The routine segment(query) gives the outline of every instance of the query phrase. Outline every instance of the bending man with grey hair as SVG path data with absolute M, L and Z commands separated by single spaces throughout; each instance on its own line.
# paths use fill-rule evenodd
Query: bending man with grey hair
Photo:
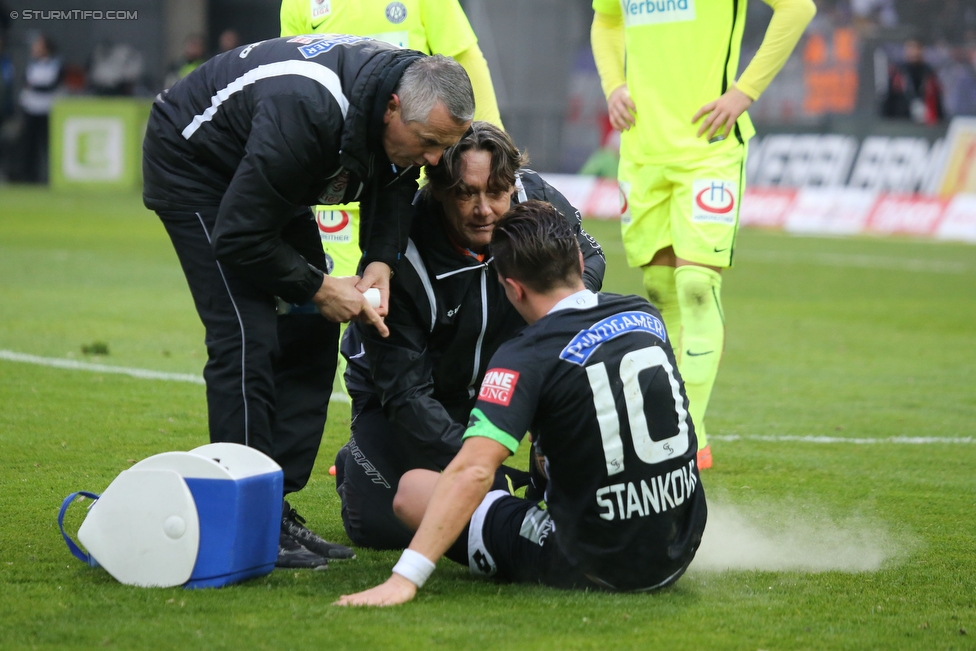
M 438 163 L 444 151 L 468 130 L 475 105 L 467 73 L 454 61 L 351 36 L 322 35 L 275 39 L 240 47 L 213 58 L 155 99 L 144 143 L 144 202 L 159 215 L 176 249 L 206 334 L 208 357 L 205 369 L 211 442 L 239 442 L 273 457 L 284 469 L 284 494 L 300 490 L 308 480 L 323 431 L 335 368 L 339 322 L 358 319 L 369 323 L 384 337 L 390 278 L 406 246 L 420 165 Z M 364 253 L 358 277 L 331 278 L 309 205 L 355 201 L 363 202 L 360 242 Z M 302 525 L 304 521 L 285 503 L 278 562 L 285 567 L 324 567 L 328 558 L 353 556 L 350 549 L 324 541 Z M 305 307 L 277 317 L 274 298 Z M 381 291 L 380 305 L 374 310 L 363 296 L 373 286 Z

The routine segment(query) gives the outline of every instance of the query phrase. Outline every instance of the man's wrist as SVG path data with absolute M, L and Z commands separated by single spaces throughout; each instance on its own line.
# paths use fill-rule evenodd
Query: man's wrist
M 418 589 L 422 587 L 434 570 L 436 565 L 422 554 L 410 549 L 405 549 L 392 571 L 414 584 Z

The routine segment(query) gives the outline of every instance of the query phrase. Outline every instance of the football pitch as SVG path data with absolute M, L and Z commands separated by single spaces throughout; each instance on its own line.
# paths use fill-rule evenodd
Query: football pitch
M 63 497 L 77 490 L 100 492 L 131 463 L 161 451 L 193 449 L 207 441 L 204 387 L 181 376 L 199 376 L 205 359 L 202 330 L 171 244 L 157 218 L 142 207 L 138 196 L 78 196 L 0 187 L 0 564 L 0 648 L 239 649 L 963 649 L 976 647 L 976 246 L 895 239 L 800 238 L 753 230 L 740 233 L 735 266 L 723 280 L 727 344 L 707 423 L 716 465 L 702 475 L 710 511 L 703 547 L 688 573 L 672 588 L 653 594 L 580 593 L 473 580 L 464 568 L 443 560 L 414 603 L 391 609 L 340 609 L 330 605 L 339 595 L 363 589 L 386 579 L 398 553 L 359 550 L 357 560 L 332 563 L 326 572 L 277 570 L 268 576 L 218 590 L 142 589 L 120 585 L 102 570 L 88 568 L 68 554 L 55 520 Z M 348 404 L 333 402 L 318 464 L 308 487 L 292 501 L 315 531 L 345 543 L 329 464 L 348 434 Z M 625 266 L 616 223 L 587 221 L 586 226 L 608 254 L 607 292 L 641 293 L 639 275 Z M 136 378 L 104 367 L 151 370 L 171 379 Z M 83 504 L 68 511 L 68 530 L 75 533 L 84 516 Z

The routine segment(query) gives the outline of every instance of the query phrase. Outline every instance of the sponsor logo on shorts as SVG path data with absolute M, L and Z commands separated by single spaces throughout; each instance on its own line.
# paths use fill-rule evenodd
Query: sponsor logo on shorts
M 626 27 L 653 24 L 691 21 L 695 19 L 695 13 L 694 0 L 623 0 L 622 4 Z
M 407 10 L 404 4 L 397 1 L 395 1 L 388 4 L 385 10 L 385 14 L 388 21 L 394 24 L 400 24 L 407 18 Z
M 665 327 L 662 321 L 653 315 L 639 311 L 628 311 L 606 318 L 579 332 L 561 352 L 559 358 L 582 366 L 601 344 L 631 332 L 644 332 L 652 334 L 663 342 L 667 341 L 667 337 Z
M 323 39 L 311 44 L 305 45 L 298 48 L 305 59 L 310 59 L 325 53 L 338 46 L 357 43 L 369 40 L 368 38 L 346 35 L 328 35 L 328 38 Z
M 352 241 L 352 231 L 350 215 L 346 211 L 341 211 L 323 210 L 325 211 L 316 211 L 316 220 L 319 230 L 320 236 L 323 242 L 336 243 L 348 243 Z
M 621 212 L 621 221 L 622 225 L 629 225 L 632 221 L 632 215 L 629 204 L 629 196 L 631 188 L 630 182 L 624 181 L 619 181 L 619 185 Z
M 490 555 L 483 549 L 476 549 L 470 556 L 469 563 L 472 573 L 479 574 L 485 576 L 492 576 L 497 570 Z
M 330 15 L 331 11 L 331 0 L 310 0 L 311 17 L 313 21 Z
M 533 506 L 528 509 L 523 519 L 520 529 L 520 536 L 540 546 L 542 546 L 547 538 L 554 529 L 554 525 L 549 513 L 545 508 L 545 504 L 543 501 L 542 506 Z
M 693 182 L 692 193 L 692 221 L 726 224 L 734 224 L 737 216 L 738 184 L 727 181 L 698 179 Z
M 504 406 L 509 406 L 520 374 L 515 371 L 499 368 L 487 370 L 479 394 L 479 399 Z

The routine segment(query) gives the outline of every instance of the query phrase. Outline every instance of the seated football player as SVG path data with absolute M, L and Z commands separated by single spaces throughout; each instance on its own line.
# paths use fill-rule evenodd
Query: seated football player
M 414 534 L 396 518 L 392 506 L 401 475 L 411 469 L 444 470 L 461 447 L 463 434 L 492 354 L 525 327 L 525 321 L 509 302 L 497 281 L 489 242 L 496 223 L 512 206 L 534 198 L 553 203 L 584 252 L 586 286 L 598 292 L 606 265 L 601 248 L 581 227 L 580 213 L 536 173 L 524 168 L 525 159 L 505 132 L 486 122 L 476 122 L 459 143 L 446 151 L 439 165 L 426 168 L 428 182 L 415 202 L 416 213 L 405 256 L 391 284 L 390 307 L 386 322 L 391 335 L 384 339 L 371 326 L 353 323 L 343 339 L 342 354 L 349 360 L 345 378 L 352 405 L 351 439 L 336 457 L 336 476 L 344 528 L 355 545 L 383 549 L 403 549 Z M 503 469 L 497 476 L 496 487 L 509 488 L 525 481 L 524 474 Z
M 684 573 L 699 547 L 706 520 L 706 503 L 696 464 L 697 442 L 683 385 L 660 313 L 643 298 L 591 292 L 582 282 L 582 259 L 575 234 L 549 204 L 529 202 L 517 206 L 496 225 L 491 242 L 499 281 L 511 303 L 530 325 L 495 352 L 467 427 L 462 448 L 442 474 L 416 469 L 403 475 L 395 502 L 396 514 L 417 532 L 386 582 L 372 589 L 339 598 L 338 605 L 393 605 L 411 600 L 444 554 L 468 566 L 473 574 L 564 588 L 643 592 L 671 585 Z M 521 499 L 502 491 L 490 491 L 495 470 L 513 453 L 528 430 L 549 475 L 544 502 Z

